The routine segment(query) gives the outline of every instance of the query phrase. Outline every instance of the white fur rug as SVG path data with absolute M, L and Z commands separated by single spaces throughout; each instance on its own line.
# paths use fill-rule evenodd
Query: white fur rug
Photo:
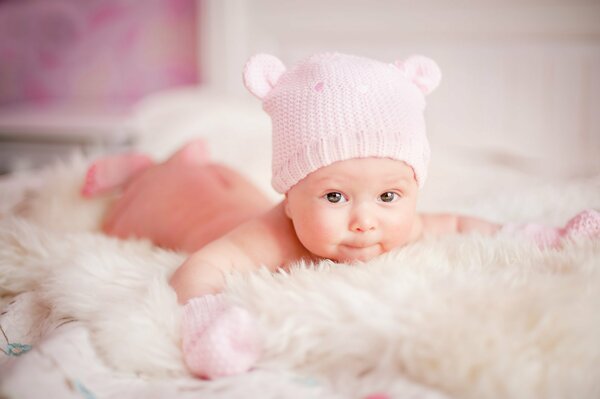
M 7 397 L 122 398 L 126 397 L 179 398 L 363 398 L 375 393 L 385 393 L 391 398 L 600 398 L 600 242 L 574 242 L 559 251 L 542 251 L 510 237 L 451 236 L 437 240 L 426 240 L 362 265 L 297 265 L 291 272 L 272 275 L 263 270 L 250 276 L 231 275 L 227 296 L 254 314 L 259 320 L 264 344 L 264 355 L 253 372 L 208 383 L 188 377 L 183 366 L 178 346 L 180 309 L 167 282 L 169 274 L 184 260 L 184 255 L 161 250 L 141 241 L 119 241 L 94 232 L 107 201 L 83 202 L 77 193 L 85 163 L 81 160 L 47 170 L 33 183 L 26 177 L 15 177 L 0 186 L 0 293 L 3 299 L 0 322 L 10 341 L 30 344 L 34 348 L 20 357 L 0 355 L 0 393 Z M 600 177 L 482 197 L 462 207 L 474 213 L 500 221 L 520 221 L 547 215 L 541 222 L 562 223 L 578 210 L 588 207 L 600 208 Z

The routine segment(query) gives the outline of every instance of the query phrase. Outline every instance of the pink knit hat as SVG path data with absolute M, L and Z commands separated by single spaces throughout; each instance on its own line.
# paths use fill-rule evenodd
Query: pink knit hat
M 280 60 L 271 55 L 259 54 L 250 58 L 244 69 L 244 82 L 249 91 L 263 101 L 263 108 L 271 116 L 273 135 L 272 186 L 280 193 L 284 193 L 313 171 L 341 160 L 369 157 L 382 157 L 404 161 L 413 168 L 419 187 L 425 183 L 430 154 L 424 120 L 425 96 L 437 87 L 441 79 L 441 73 L 435 61 L 422 56 L 412 56 L 403 62 L 385 63 L 361 57 L 335 53 L 320 53 L 309 57 L 288 70 Z

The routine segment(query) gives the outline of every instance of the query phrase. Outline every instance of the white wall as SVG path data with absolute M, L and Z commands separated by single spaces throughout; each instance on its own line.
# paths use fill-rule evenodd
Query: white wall
M 428 108 L 429 132 L 433 146 L 452 146 L 463 150 L 466 157 L 484 156 L 538 173 L 576 175 L 598 173 L 600 169 L 600 3 L 596 0 L 424 0 L 416 1 L 304 0 L 202 0 L 200 28 L 202 74 L 207 85 L 223 92 L 246 95 L 241 80 L 241 68 L 248 57 L 257 52 L 270 52 L 289 64 L 315 51 L 330 50 L 360 54 L 390 61 L 415 53 L 422 53 L 435 59 L 441 66 L 444 76 L 441 87 L 429 97 Z

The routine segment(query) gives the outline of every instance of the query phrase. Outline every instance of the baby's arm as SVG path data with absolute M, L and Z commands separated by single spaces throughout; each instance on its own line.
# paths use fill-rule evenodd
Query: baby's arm
M 252 265 L 252 259 L 237 245 L 234 243 L 228 235 L 207 245 L 188 258 L 176 271 L 169 282 L 176 292 L 180 303 L 185 303 L 188 299 L 208 294 L 215 294 L 221 291 L 224 285 L 224 275 L 233 270 L 238 270 L 251 269 Z
M 182 350 L 185 363 L 192 373 L 202 377 L 213 378 L 247 371 L 254 363 L 260 354 L 260 341 L 255 319 L 244 309 L 231 304 L 221 295 L 216 295 L 224 288 L 225 274 L 231 271 L 250 271 L 264 264 L 273 270 L 285 262 L 284 251 L 279 250 L 280 244 L 289 240 L 278 241 L 274 234 L 278 228 L 276 221 L 284 222 L 282 209 L 276 208 L 256 218 L 241 225 L 221 238 L 205 246 L 193 254 L 173 275 L 170 282 L 177 294 L 179 302 L 184 304 L 181 329 L 182 339 Z
M 440 235 L 454 233 L 478 233 L 486 235 L 492 235 L 500 231 L 501 225 L 497 224 L 481 219 L 473 217 L 454 214 L 419 214 L 416 225 L 418 236 L 427 235 Z
M 231 271 L 248 272 L 264 266 L 274 271 L 291 260 L 303 257 L 302 247 L 297 240 L 290 220 L 286 217 L 281 204 L 261 216 L 243 224 L 221 238 L 205 246 L 194 254 L 176 270 L 170 281 L 177 294 L 180 303 L 184 303 L 191 298 L 220 292 L 224 286 L 224 276 Z

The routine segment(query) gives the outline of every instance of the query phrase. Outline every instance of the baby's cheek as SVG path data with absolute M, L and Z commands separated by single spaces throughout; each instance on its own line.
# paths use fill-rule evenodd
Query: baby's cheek
M 314 235 L 319 237 L 323 241 L 335 241 L 340 232 L 343 227 L 339 220 L 331 215 L 327 214 L 317 214 L 313 220 L 313 230 Z
M 395 220 L 387 226 L 387 231 L 386 238 L 388 239 L 388 243 L 389 249 L 400 246 L 405 245 L 409 240 L 411 236 L 412 229 L 415 219 L 412 215 L 399 218 Z
M 339 231 L 336 221 L 324 215 L 312 213 L 312 215 L 308 216 L 298 223 L 298 227 L 296 231 L 300 240 L 307 248 L 313 252 L 330 244 L 335 242 Z

